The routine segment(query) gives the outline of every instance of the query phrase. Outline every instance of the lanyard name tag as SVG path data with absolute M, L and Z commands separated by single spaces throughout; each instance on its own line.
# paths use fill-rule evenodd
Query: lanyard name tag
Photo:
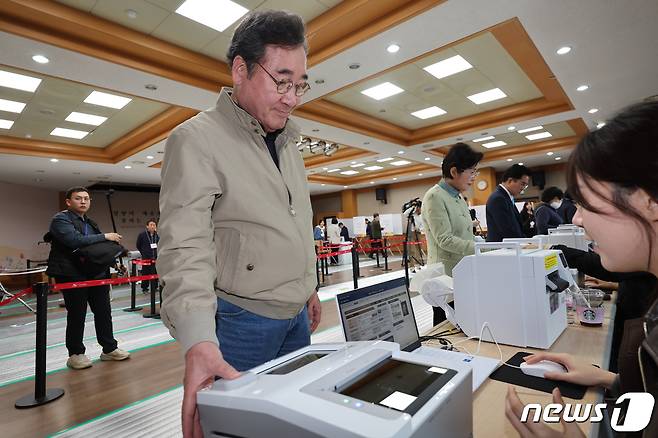
M 151 249 L 157 249 L 157 243 L 151 243 L 150 246 Z

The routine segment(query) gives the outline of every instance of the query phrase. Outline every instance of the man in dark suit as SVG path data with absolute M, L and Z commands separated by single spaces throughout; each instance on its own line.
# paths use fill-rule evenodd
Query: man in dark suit
M 157 233 L 157 224 L 155 219 L 149 219 L 146 224 L 146 228 L 143 232 L 139 234 L 136 242 L 136 246 L 141 255 L 141 259 L 146 259 L 155 260 L 157 257 L 157 245 L 159 241 L 159 236 Z M 141 275 L 149 275 L 156 274 L 156 265 L 142 265 Z M 141 281 L 141 288 L 143 293 L 147 293 L 149 289 L 149 281 Z
M 521 216 L 514 203 L 514 198 L 519 195 L 528 187 L 530 179 L 530 170 L 523 165 L 515 164 L 505 171 L 503 175 L 502 181 L 488 199 L 486 206 L 487 232 L 487 242 L 499 242 L 506 238 L 521 238 L 525 237 L 522 226 Z

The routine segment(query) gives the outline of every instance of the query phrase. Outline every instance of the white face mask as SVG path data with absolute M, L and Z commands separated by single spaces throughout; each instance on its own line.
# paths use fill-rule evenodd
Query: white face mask
M 555 209 L 559 209 L 562 204 L 562 200 L 558 200 L 560 201 L 555 201 L 550 203 L 550 206 Z

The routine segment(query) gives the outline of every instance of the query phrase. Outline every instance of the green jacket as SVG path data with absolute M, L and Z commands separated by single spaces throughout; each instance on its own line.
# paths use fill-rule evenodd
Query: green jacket
M 439 183 L 430 188 L 423 197 L 422 214 L 427 239 L 428 255 L 428 263 L 443 262 L 447 276 L 452 276 L 452 270 L 464 256 L 474 254 L 474 236 L 472 232 L 473 225 L 468 206 L 456 190 L 445 183 Z

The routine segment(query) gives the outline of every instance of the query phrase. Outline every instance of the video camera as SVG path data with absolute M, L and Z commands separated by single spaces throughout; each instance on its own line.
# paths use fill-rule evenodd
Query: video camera
M 403 213 L 413 207 L 422 207 L 422 201 L 417 197 L 405 203 L 402 207 L 402 211 Z

